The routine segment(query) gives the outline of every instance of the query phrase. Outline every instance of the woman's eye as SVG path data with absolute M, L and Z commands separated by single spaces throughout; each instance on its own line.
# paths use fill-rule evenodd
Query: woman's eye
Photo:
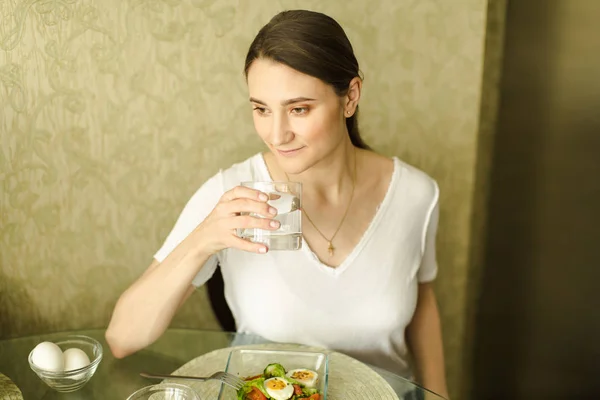
M 266 114 L 266 109 L 263 107 L 255 107 L 252 109 L 258 113 L 258 114 L 262 115 Z
M 308 108 L 306 107 L 296 107 L 292 109 L 292 113 L 299 115 L 304 114 L 305 114 L 308 112 Z

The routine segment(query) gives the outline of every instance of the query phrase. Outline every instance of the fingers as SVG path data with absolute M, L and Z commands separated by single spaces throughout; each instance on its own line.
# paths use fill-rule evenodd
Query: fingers
M 280 226 L 280 222 L 276 220 L 265 218 L 259 218 L 245 215 L 243 216 L 235 216 L 228 219 L 227 224 L 232 231 L 236 231 L 239 229 L 260 229 L 272 231 L 278 229 Z M 231 241 L 229 247 L 234 247 L 245 251 L 263 254 L 269 250 L 266 245 L 259 243 L 254 243 L 247 239 L 241 238 L 234 234 L 232 234 Z
M 271 206 L 265 202 L 257 201 L 253 199 L 243 198 L 237 198 L 228 202 L 222 203 L 219 206 L 224 214 L 235 215 L 242 213 L 252 213 L 260 215 L 264 217 L 274 217 L 277 213 L 277 209 Z
M 269 199 L 268 195 L 258 190 L 242 186 L 238 186 L 223 194 L 218 204 L 213 213 L 211 213 L 213 223 L 218 232 L 225 230 L 229 232 L 228 238 L 218 235 L 220 243 L 226 247 L 233 247 L 245 251 L 264 254 L 269 250 L 265 244 L 251 242 L 250 240 L 244 239 L 231 232 L 235 232 L 240 229 L 259 229 L 273 231 L 280 228 L 280 222 L 272 218 L 277 215 L 277 209 L 266 203 Z M 248 215 L 249 214 L 265 217 L 264 218 Z
M 273 231 L 279 229 L 280 225 L 279 221 L 273 219 L 253 217 L 248 215 L 244 215 L 240 216 L 235 216 L 230 218 L 228 222 L 228 227 L 231 229 L 260 229 Z
M 266 245 L 259 243 L 255 243 L 245 239 L 240 238 L 236 236 L 232 235 L 232 242 L 230 247 L 233 247 L 245 251 L 255 253 L 263 254 L 267 253 L 268 249 Z
M 245 198 L 257 201 L 264 202 L 269 201 L 268 195 L 258 190 L 242 186 L 237 186 L 232 189 L 224 193 L 220 200 L 223 202 L 228 202 L 240 198 Z

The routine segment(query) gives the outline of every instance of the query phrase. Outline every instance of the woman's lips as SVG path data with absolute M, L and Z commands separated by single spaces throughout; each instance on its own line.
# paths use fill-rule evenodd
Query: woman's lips
M 299 148 L 288 150 L 283 150 L 277 149 L 277 151 L 280 155 L 285 156 L 292 156 L 296 155 L 299 151 L 303 149 L 305 147 L 301 147 Z

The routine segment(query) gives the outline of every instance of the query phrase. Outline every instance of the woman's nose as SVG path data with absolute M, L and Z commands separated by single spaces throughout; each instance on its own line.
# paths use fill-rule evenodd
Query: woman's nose
M 282 117 L 281 116 L 273 118 L 273 128 L 272 126 L 270 141 L 273 146 L 279 146 L 286 143 L 290 142 L 293 138 L 294 134 L 290 128 L 287 118 L 284 116 Z

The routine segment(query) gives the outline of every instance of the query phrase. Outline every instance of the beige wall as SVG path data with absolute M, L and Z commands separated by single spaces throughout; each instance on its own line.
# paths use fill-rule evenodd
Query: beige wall
M 282 8 L 304 7 L 323 11 L 338 19 L 350 36 L 366 78 L 360 124 L 368 143 L 385 154 L 399 156 L 421 168 L 438 180 L 442 191 L 441 224 L 438 241 L 440 269 L 437 287 L 443 321 L 451 390 L 458 393 L 462 371 L 470 237 L 487 1 L 483 0 L 439 1 L 384 0 L 373 2 L 361 0 L 339 2 L 303 1 L 164 0 L 160 1 L 77 0 L 66 2 L 19 1 L 0 4 L 0 178 L 3 187 L 0 196 L 0 337 L 50 330 L 105 326 L 117 296 L 148 265 L 188 197 L 210 174 L 262 148 L 254 133 L 241 71 L 245 52 L 255 32 Z M 218 327 L 206 304 L 204 292 L 198 292 L 176 319 L 175 325 L 211 328 Z

